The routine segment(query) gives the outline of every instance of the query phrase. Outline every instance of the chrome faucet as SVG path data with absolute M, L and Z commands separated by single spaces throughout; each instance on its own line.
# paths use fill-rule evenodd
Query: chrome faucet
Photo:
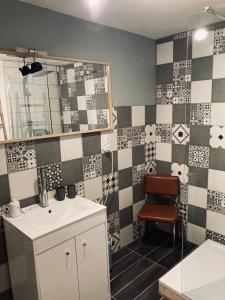
M 49 205 L 48 200 L 48 195 L 46 185 L 46 183 L 45 168 L 43 167 L 40 168 L 39 179 L 39 197 L 40 203 L 42 207 L 47 207 Z

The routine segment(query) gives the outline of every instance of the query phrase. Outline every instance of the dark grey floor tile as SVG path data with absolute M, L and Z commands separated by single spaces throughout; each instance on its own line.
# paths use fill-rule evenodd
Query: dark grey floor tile
M 116 294 L 117 293 L 123 288 L 127 285 L 132 281 L 135 281 L 136 278 L 154 263 L 144 258 L 138 262 L 127 270 L 111 281 L 111 291 L 112 295 Z
M 142 294 L 135 299 L 137 300 L 160 300 L 161 296 L 159 294 L 159 285 L 158 280 L 156 281 L 147 288 L 145 290 Z
M 163 257 L 167 255 L 171 252 L 173 251 L 172 245 L 172 241 L 170 239 L 168 242 L 164 243 L 158 247 L 153 251 L 149 254 L 148 253 L 147 258 L 151 259 L 152 261 L 157 262 Z
M 128 245 L 127 247 L 132 250 L 142 255 L 146 255 L 148 254 L 154 250 L 160 245 L 163 243 L 165 243 L 170 237 L 170 235 L 164 232 L 157 230 L 153 230 L 146 234 L 146 235 L 143 239 L 142 243 L 141 244 L 139 240 L 137 240 Z
M 185 257 L 189 254 L 195 249 L 197 248 L 197 246 L 193 244 L 186 241 L 184 241 L 183 246 L 183 250 L 182 248 L 182 244 L 179 244 L 174 250 L 164 257 L 158 261 L 159 264 L 168 269 L 170 269 L 176 265 L 178 263 Z
M 167 255 L 158 260 L 158 263 L 168 270 L 174 267 L 177 263 L 181 261 L 182 257 L 181 249 L 179 248 L 177 248 L 171 252 Z
M 132 252 L 129 248 L 125 247 L 124 247 L 112 255 L 112 263 L 114 264 L 124 257 L 131 253 Z
M 83 152 L 83 157 L 96 154 L 100 154 L 101 152 L 101 133 L 99 132 L 91 132 L 93 133 L 88 133 L 82 134 Z
M 160 277 L 166 272 L 166 269 L 157 264 L 154 264 L 138 277 L 135 281 L 130 284 L 124 289 L 117 294 L 115 296 L 117 300 L 129 300 L 133 299 L 139 295 L 152 283 Z
M 38 167 L 46 165 L 60 162 L 61 160 L 60 145 L 59 138 L 50 138 L 52 139 L 47 139 L 35 141 L 35 146 L 37 165 Z
M 130 267 L 134 264 L 139 260 L 143 257 L 142 256 L 136 253 L 133 252 L 131 253 L 123 258 L 123 259 L 113 265 L 112 271 L 111 274 L 111 279 L 115 278 L 117 276 L 121 273 L 125 271 L 126 269 Z

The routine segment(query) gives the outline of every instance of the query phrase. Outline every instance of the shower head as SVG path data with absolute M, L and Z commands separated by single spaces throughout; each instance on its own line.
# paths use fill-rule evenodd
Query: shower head
M 203 8 L 203 11 L 208 14 L 210 14 L 214 16 L 216 16 L 223 20 L 225 20 L 225 16 L 217 12 L 212 8 L 209 6 L 207 6 Z

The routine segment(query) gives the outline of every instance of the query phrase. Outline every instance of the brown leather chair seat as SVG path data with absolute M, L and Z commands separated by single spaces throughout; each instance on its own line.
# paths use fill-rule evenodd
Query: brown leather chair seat
M 142 221 L 156 222 L 165 223 L 175 224 L 177 220 L 178 212 L 178 207 L 174 206 L 155 204 L 146 203 L 142 208 L 138 214 L 138 219 Z

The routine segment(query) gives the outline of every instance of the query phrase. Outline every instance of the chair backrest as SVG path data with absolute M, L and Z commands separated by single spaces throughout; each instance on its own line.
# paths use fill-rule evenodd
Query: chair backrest
M 146 174 L 145 176 L 144 185 L 144 189 L 146 194 L 163 195 L 163 196 L 176 197 L 179 195 L 179 177 L 177 176 L 166 176 L 150 175 Z

